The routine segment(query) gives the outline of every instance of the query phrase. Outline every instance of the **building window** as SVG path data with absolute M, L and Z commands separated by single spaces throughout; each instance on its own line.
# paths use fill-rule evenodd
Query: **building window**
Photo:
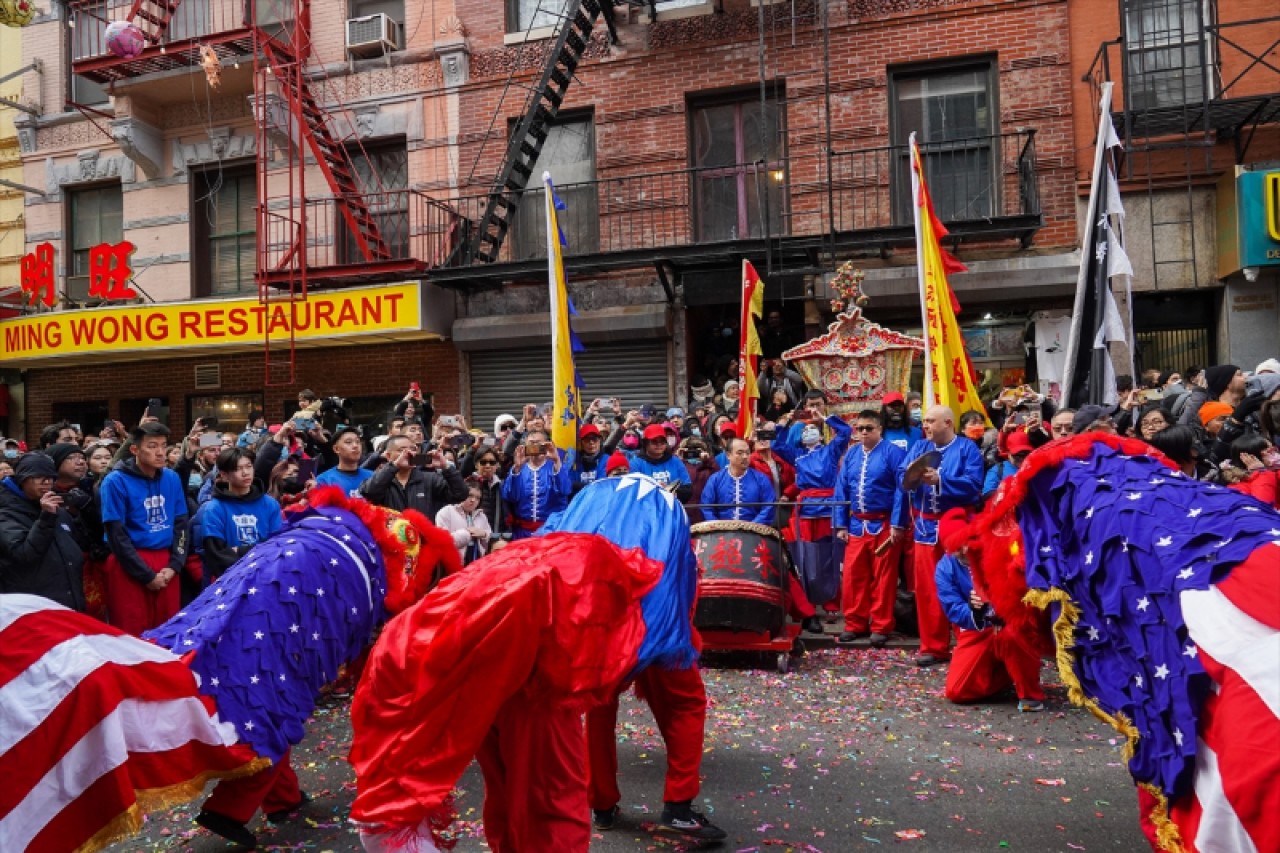
M 68 64 L 69 100 L 72 104 L 100 106 L 110 101 L 105 87 L 88 79 L 70 72 L 71 63 L 105 54 L 105 44 L 101 33 L 110 17 L 106 2 L 84 4 L 80 3 L 68 13 L 75 25 L 68 30 Z M 71 111 L 74 107 L 69 104 L 66 108 Z
M 193 424 L 197 418 L 217 418 L 217 431 L 240 433 L 247 427 L 248 416 L 251 411 L 263 412 L 263 395 L 259 393 L 242 393 L 192 396 L 187 398 L 188 412 L 187 424 Z
M 703 242 L 756 238 L 781 233 L 785 215 L 787 172 L 785 160 L 785 112 L 781 102 L 772 95 L 763 101 L 758 96 L 730 102 L 709 103 L 691 108 L 691 164 L 693 168 L 694 215 L 697 240 Z
M 357 186 L 377 225 L 379 232 L 389 251 L 389 259 L 401 260 L 409 258 L 408 175 L 407 145 L 403 140 L 391 144 L 366 144 L 362 147 L 349 149 Z M 340 245 L 340 263 L 364 263 L 364 257 L 341 212 L 335 210 L 342 239 Z
M 998 190 L 995 87 L 992 62 L 974 65 L 894 74 L 890 91 L 895 149 L 894 186 L 896 221 L 900 224 L 912 222 L 908 141 L 911 132 L 916 132 L 925 167 L 925 174 L 938 216 L 946 222 L 987 218 L 1000 209 L 996 197 Z
M 70 253 L 66 284 L 66 297 L 72 302 L 82 302 L 88 299 L 90 249 L 102 243 L 114 244 L 123 241 L 122 215 L 123 199 L 121 184 L 115 184 L 67 191 L 68 202 L 69 230 L 67 241 Z
M 256 260 L 256 172 L 252 166 L 201 171 L 193 175 L 192 186 L 194 194 L 192 230 L 196 259 L 194 274 L 195 294 L 201 296 L 240 294 L 256 290 L 255 276 Z
M 1211 6 L 1201 0 L 1125 0 L 1125 45 L 1127 105 L 1130 109 L 1146 109 L 1181 105 L 1201 101 L 1205 95 L 1206 57 L 1205 19 L 1211 16 Z
M 557 195 L 566 208 L 558 212 L 558 221 L 566 241 L 565 254 L 584 254 L 596 251 L 599 239 L 595 174 L 594 126 L 591 116 L 577 118 L 561 119 L 551 127 L 534 167 L 528 190 L 522 196 L 513 228 L 512 239 L 514 260 L 547 257 L 545 200 L 541 182 L 542 171 L 550 171 Z
M 568 4 L 568 0 L 507 0 L 507 32 L 518 33 L 536 29 L 555 27 L 563 15 Z

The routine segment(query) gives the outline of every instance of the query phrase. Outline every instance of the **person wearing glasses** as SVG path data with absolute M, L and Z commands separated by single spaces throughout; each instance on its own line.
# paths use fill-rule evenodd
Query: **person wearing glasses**
M 524 442 L 516 447 L 513 468 L 503 482 L 501 496 L 509 510 L 512 539 L 517 540 L 534 536 L 551 514 L 566 507 L 572 491 L 567 467 L 563 465 L 559 453 L 544 431 L 532 430 L 526 434 Z
M 837 537 L 846 544 L 843 562 L 841 600 L 846 627 L 836 642 L 849 643 L 868 636 L 873 647 L 883 648 L 895 626 L 894 611 L 900 550 L 905 539 L 905 527 L 893 527 L 893 521 L 900 513 L 903 495 L 898 486 L 898 471 L 906 454 L 903 449 L 883 437 L 883 425 L 879 411 L 868 409 L 858 413 L 854 423 L 855 442 L 843 461 L 836 483 L 832 523 Z
M 508 529 L 506 522 L 506 509 L 501 495 L 502 483 L 498 451 L 493 448 L 485 448 L 474 455 L 474 472 L 468 480 L 481 490 L 480 509 L 489 521 L 491 529 L 488 545 L 491 551 L 498 550 L 506 545 L 503 535 Z
M 1158 403 L 1148 407 L 1141 415 L 1139 422 L 1139 431 L 1143 440 L 1149 442 L 1158 433 L 1174 425 L 1172 418 Z

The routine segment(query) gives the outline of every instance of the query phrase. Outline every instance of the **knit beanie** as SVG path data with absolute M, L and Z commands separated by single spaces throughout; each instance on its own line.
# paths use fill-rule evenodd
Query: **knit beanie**
M 1211 366 L 1205 370 L 1204 374 L 1209 400 L 1216 400 L 1225 392 L 1235 375 L 1241 369 L 1231 364 Z

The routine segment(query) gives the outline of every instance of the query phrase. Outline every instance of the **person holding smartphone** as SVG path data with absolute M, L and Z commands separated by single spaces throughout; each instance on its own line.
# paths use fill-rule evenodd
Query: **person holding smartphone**
M 83 574 L 88 541 L 78 520 L 72 517 L 64 506 L 64 498 L 53 490 L 57 472 L 53 459 L 42 453 L 34 452 L 23 455 L 16 463 L 13 475 L 0 482 L 0 593 L 21 593 L 42 596 L 79 612 L 86 611 Z
M 565 508 L 572 490 L 567 467 L 563 465 L 559 453 L 544 431 L 534 430 L 528 433 L 524 442 L 515 449 L 513 468 L 503 482 L 501 495 L 510 512 L 510 525 L 513 540 L 531 537 L 541 528 L 551 514 Z
M 427 519 L 434 519 L 442 508 L 465 501 L 468 488 L 457 468 L 447 460 L 440 448 L 424 453 L 407 435 L 390 436 L 383 447 L 382 457 L 386 460 L 360 487 L 360 495 L 372 503 L 398 511 L 412 509 L 422 513 Z

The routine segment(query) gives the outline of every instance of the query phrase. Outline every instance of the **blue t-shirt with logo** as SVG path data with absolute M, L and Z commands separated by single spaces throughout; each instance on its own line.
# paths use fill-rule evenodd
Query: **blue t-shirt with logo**
M 149 479 L 123 471 L 111 471 L 103 481 L 100 490 L 103 523 L 121 522 L 134 547 L 141 550 L 168 550 L 173 546 L 175 523 L 187 515 L 186 497 L 180 478 L 172 469 L 161 469 L 157 478 Z
M 225 500 L 216 498 L 201 507 L 201 538 L 215 537 L 232 547 L 252 546 L 266 539 L 282 526 L 281 508 L 278 502 L 270 495 L 261 495 L 254 501 Z
M 339 486 L 348 497 L 361 497 L 359 490 L 360 485 L 373 476 L 374 470 L 361 467 L 352 472 L 342 471 L 335 467 L 324 471 L 315 478 L 318 486 Z

